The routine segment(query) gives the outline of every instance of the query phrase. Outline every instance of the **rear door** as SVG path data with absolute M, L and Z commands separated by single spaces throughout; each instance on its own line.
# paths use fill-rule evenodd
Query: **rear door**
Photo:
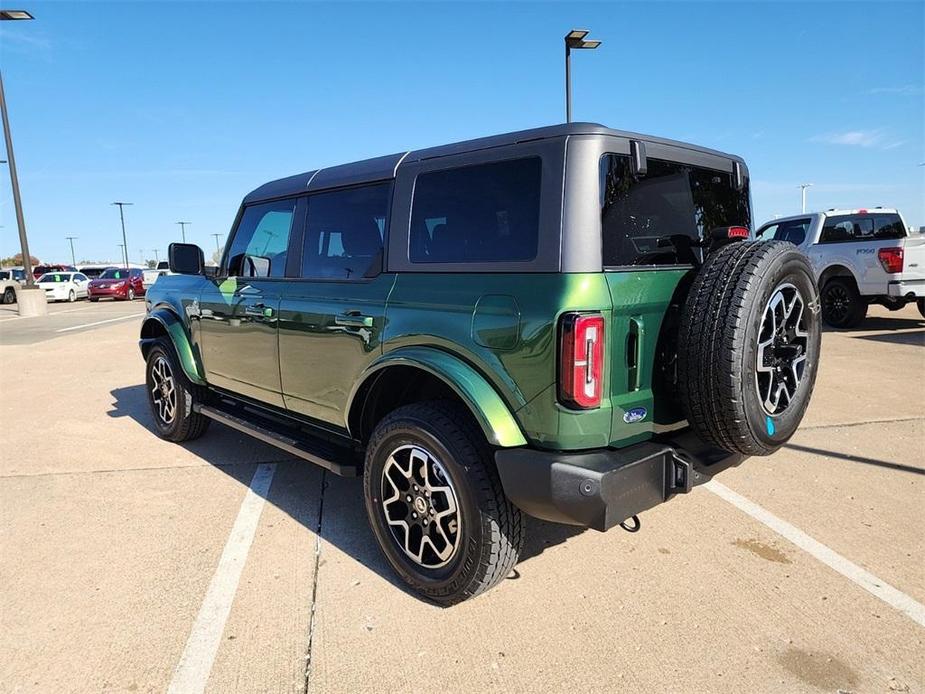
M 645 175 L 633 173 L 628 155 L 604 154 L 600 166 L 602 257 L 613 306 L 610 359 L 613 412 L 611 440 L 625 443 L 646 438 L 659 425 L 669 425 L 684 418 L 674 399 L 674 347 L 669 338 L 675 334 L 686 283 L 693 267 L 701 261 L 704 253 L 698 244 L 713 228 L 729 226 L 750 227 L 750 203 L 747 183 L 739 190 L 732 185 L 732 161 L 716 156 L 686 154 L 675 149 L 664 153 L 683 160 L 679 161 L 649 157 Z
M 277 323 L 281 288 L 284 282 L 290 237 L 297 222 L 298 200 L 292 198 L 251 205 L 244 208 L 223 259 L 219 275 L 208 282 L 199 299 L 201 348 L 203 365 L 209 383 L 241 395 L 282 407 L 279 364 Z
M 336 190 L 315 193 L 307 197 L 307 214 L 301 248 L 298 277 L 286 281 L 279 309 L 279 336 L 280 372 L 285 406 L 294 412 L 340 428 L 345 428 L 348 398 L 361 373 L 381 352 L 381 336 L 385 323 L 386 303 L 396 275 L 383 273 L 383 243 L 391 196 L 392 182 L 380 182 Z

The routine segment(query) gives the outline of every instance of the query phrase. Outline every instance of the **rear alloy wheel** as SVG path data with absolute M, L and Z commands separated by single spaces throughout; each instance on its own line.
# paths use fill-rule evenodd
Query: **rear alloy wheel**
M 681 402 L 690 425 L 703 440 L 726 451 L 748 455 L 768 455 L 787 442 L 796 430 L 809 403 L 814 386 L 820 351 L 819 301 L 811 267 L 806 257 L 792 244 L 776 241 L 730 244 L 709 255 L 694 280 L 685 303 L 678 337 L 678 382 Z
M 156 433 L 163 438 L 175 442 L 181 442 L 197 438 L 205 432 L 210 420 L 194 410 L 194 404 L 201 401 L 203 394 L 202 389 L 190 383 L 177 365 L 172 346 L 166 342 L 159 341 L 149 348 L 146 365 L 146 387 L 149 404 L 154 420 Z
M 8 287 L 3 294 L 3 304 L 11 304 L 16 302 L 16 298 L 15 291 L 12 287 Z
M 522 512 L 506 498 L 486 439 L 465 408 L 453 402 L 421 402 L 397 408 L 379 423 L 368 442 L 364 474 L 364 494 L 370 525 L 386 558 L 399 577 L 418 594 L 441 605 L 453 605 L 488 590 L 509 575 L 517 561 L 525 539 Z
M 821 292 L 822 319 L 831 327 L 839 329 L 846 329 L 858 326 L 866 316 L 868 305 L 861 297 L 856 287 L 852 281 L 846 278 L 836 277 L 826 282 Z

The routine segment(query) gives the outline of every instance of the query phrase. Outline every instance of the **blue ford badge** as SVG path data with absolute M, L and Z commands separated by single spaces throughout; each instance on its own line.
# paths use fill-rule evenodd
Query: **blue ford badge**
M 626 412 L 623 416 L 624 423 L 633 423 L 641 421 L 647 416 L 647 409 L 643 407 L 637 407 Z

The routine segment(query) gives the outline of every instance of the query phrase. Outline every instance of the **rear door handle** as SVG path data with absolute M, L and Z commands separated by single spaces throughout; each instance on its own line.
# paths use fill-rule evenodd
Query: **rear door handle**
M 373 317 L 362 314 L 358 311 L 348 311 L 335 316 L 334 321 L 336 325 L 354 327 L 373 327 Z

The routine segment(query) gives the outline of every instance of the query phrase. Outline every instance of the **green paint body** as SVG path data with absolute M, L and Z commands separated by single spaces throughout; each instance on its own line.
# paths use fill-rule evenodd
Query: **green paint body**
M 326 429 L 348 435 L 351 408 L 360 406 L 356 396 L 366 379 L 393 365 L 412 366 L 440 378 L 455 391 L 472 412 L 489 442 L 504 447 L 528 445 L 543 449 L 568 450 L 626 446 L 650 438 L 656 424 L 669 424 L 681 420 L 667 398 L 656 398 L 653 393 L 658 338 L 673 295 L 687 270 L 593 272 L 589 273 L 384 273 L 372 279 L 348 282 L 283 279 L 228 280 L 194 276 L 167 276 L 149 289 L 149 318 L 163 324 L 174 344 L 185 373 L 195 383 L 220 387 L 308 418 Z M 558 328 L 560 315 L 571 310 L 602 312 L 606 331 L 603 403 L 598 409 L 581 411 L 565 408 L 557 402 Z M 641 421 L 626 423 L 624 414 L 641 407 L 648 413 Z M 351 311 L 368 318 L 345 317 Z

